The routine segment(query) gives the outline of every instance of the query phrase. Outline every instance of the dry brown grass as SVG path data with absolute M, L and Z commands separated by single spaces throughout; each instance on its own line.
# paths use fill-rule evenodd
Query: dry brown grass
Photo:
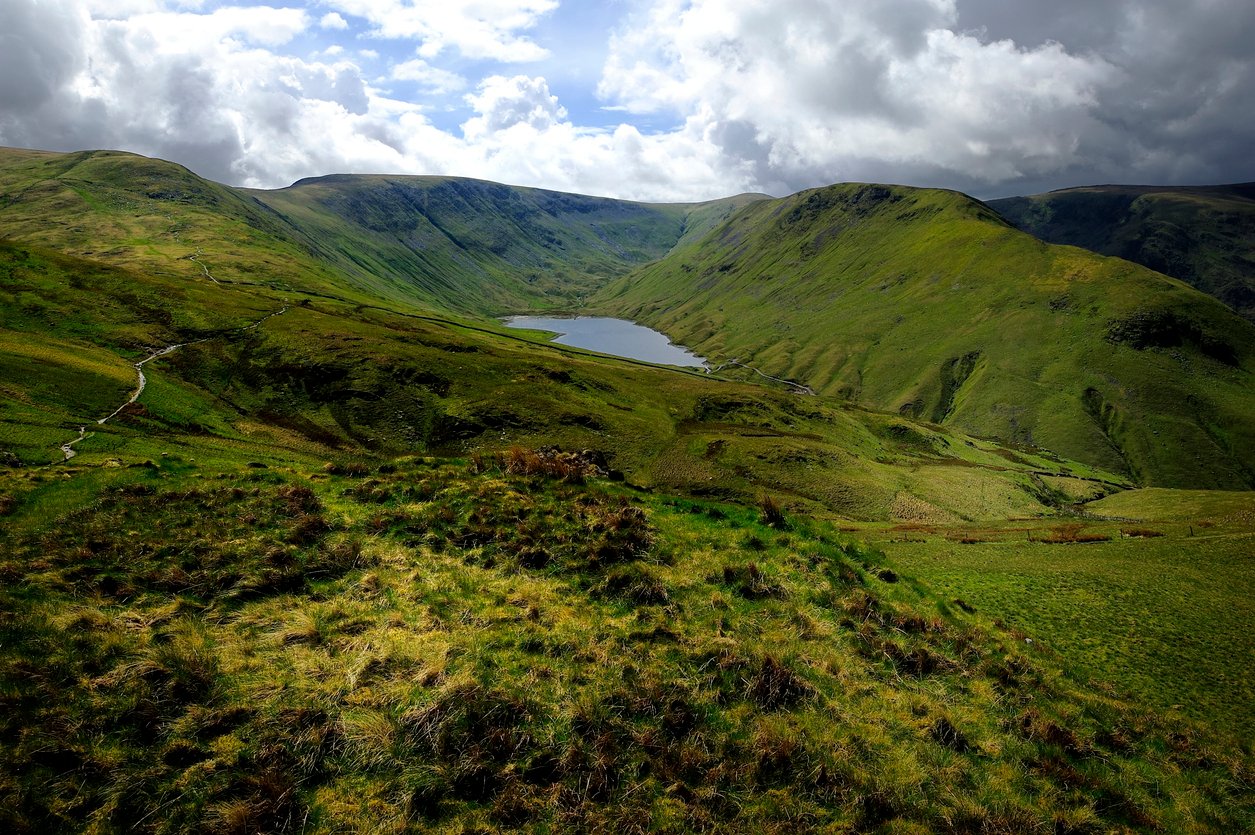
M 1105 533 L 1091 532 L 1086 531 L 1082 523 L 1069 523 L 1053 527 L 1046 534 L 1029 533 L 1029 541 L 1047 544 L 1072 544 L 1102 542 L 1110 541 L 1111 536 Z

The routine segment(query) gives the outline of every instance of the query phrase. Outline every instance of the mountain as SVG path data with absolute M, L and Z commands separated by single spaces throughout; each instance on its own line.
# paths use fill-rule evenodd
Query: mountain
M 1137 489 L 1131 477 L 1039 447 L 967 434 L 945 413 L 961 414 L 992 362 L 983 355 L 952 364 L 942 398 L 902 412 L 778 384 L 735 365 L 714 375 L 591 354 L 503 328 L 487 314 L 528 306 L 558 306 L 733 240 L 749 267 L 811 223 L 816 253 L 866 220 L 888 248 L 911 247 L 938 272 L 948 245 L 969 269 L 945 278 L 962 293 L 990 247 L 1068 300 L 1050 312 L 1091 324 L 1120 311 L 1106 269 L 1151 301 L 1177 298 L 1176 320 L 1118 317 L 1098 346 L 1117 356 L 1162 358 L 1164 375 L 1184 361 L 1216 398 L 1247 368 L 1246 325 L 1187 287 L 1115 260 L 1034 242 L 959 195 L 898 190 L 892 222 L 876 216 L 888 199 L 877 190 L 806 217 L 807 194 L 792 203 L 750 195 L 703 205 L 651 207 L 441 178 L 330 178 L 267 194 L 214 185 L 171 163 L 106 152 L 64 155 L 0 151 L 0 830 L 12 832 L 512 831 L 1227 832 L 1255 826 L 1249 720 L 1252 493 Z M 902 322 L 936 340 L 974 318 L 970 292 L 948 308 L 891 302 Z M 748 285 L 753 316 L 727 321 L 731 341 L 797 325 Z M 1022 288 L 981 314 L 1032 325 Z M 703 280 L 714 291 L 741 263 L 718 260 Z M 1185 411 L 1166 401 L 1145 406 L 1161 427 Z M 518 279 L 547 263 L 565 279 Z M 834 284 L 794 304 L 821 309 Z M 1043 345 L 1071 329 L 1018 333 Z M 1049 379 L 1063 387 L 1071 372 L 1060 358 Z
M 1017 227 L 1051 243 L 1079 246 L 1101 254 L 1124 258 L 1180 280 L 1219 299 L 1246 318 L 1255 321 L 1255 183 L 1204 187 L 1100 186 L 1066 189 L 1037 195 L 988 201 L 988 205 Z
M 692 205 L 649 205 L 440 177 L 331 176 L 268 192 L 234 189 L 203 180 L 178 165 L 117 152 L 63 154 L 10 150 L 0 153 L 0 219 L 10 240 L 135 273 L 287 298 L 297 293 L 408 312 L 481 318 L 526 310 L 600 309 L 648 322 L 721 364 L 734 359 L 773 377 L 793 379 L 829 395 L 1009 442 L 1037 446 L 1153 486 L 1244 488 L 1255 479 L 1249 376 L 1255 343 L 1250 326 L 1184 286 L 1120 261 L 1044 244 L 1012 229 L 985 206 L 959 194 L 876 186 L 840 185 L 776 200 L 751 195 Z M 198 328 L 214 326 L 214 304 L 178 313 Z
M 363 287 L 385 280 L 408 288 L 422 299 L 441 308 L 483 314 L 545 306 L 577 307 L 581 296 L 633 267 L 661 257 L 684 235 L 690 211 L 702 207 L 682 205 L 659 206 L 514 187 L 480 181 L 437 177 L 391 177 L 338 175 L 302 181 L 276 192 L 254 192 L 254 197 L 318 241 L 317 255 Z
M 716 362 L 735 360 L 828 394 L 981 435 L 1043 447 L 1135 478 L 1147 485 L 1246 489 L 1255 483 L 1255 422 L 1251 422 L 1255 328 L 1219 303 L 1184 284 L 1129 262 L 1042 242 L 1011 227 L 988 207 L 959 193 L 851 183 L 744 206 L 704 237 L 678 246 L 665 257 L 611 284 L 590 301 L 592 308 L 648 323 Z
M 234 189 L 207 181 L 175 164 L 111 150 L 63 154 L 0 149 L 0 221 L 10 238 L 53 247 L 64 253 L 151 272 L 211 276 L 215 282 L 338 293 L 426 309 L 486 315 L 537 308 L 576 307 L 582 295 L 636 266 L 661 256 L 690 231 L 702 228 L 733 207 L 758 198 L 753 194 L 704 204 L 651 205 L 513 187 L 480 181 L 442 177 L 334 176 L 305 180 L 277 192 Z

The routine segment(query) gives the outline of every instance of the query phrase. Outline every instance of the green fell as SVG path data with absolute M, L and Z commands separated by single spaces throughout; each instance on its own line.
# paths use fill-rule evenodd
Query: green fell
M 1248 488 L 1255 473 L 1251 373 L 1255 350 L 1255 329 L 1208 296 L 1129 262 L 1044 243 L 1012 228 L 984 205 L 957 193 L 852 183 L 745 206 L 705 236 L 607 287 L 591 301 L 594 309 L 647 322 L 720 364 L 733 360 L 836 397 L 1010 441 L 1032 445 L 1126 474 L 1145 485 Z
M 1017 227 L 1051 243 L 1079 246 L 1102 254 L 1124 258 L 1183 281 L 1201 291 L 1219 299 L 1248 320 L 1255 320 L 1255 244 L 1250 233 L 1255 227 L 1255 184 L 1201 187 L 1095 186 L 989 201 L 989 205 Z
M 751 195 L 703 204 L 652 205 L 558 193 L 448 177 L 331 176 L 303 181 L 275 192 L 235 189 L 204 180 L 179 165 L 120 152 L 100 151 L 66 154 L 0 148 L 0 217 L 7 237 L 126 268 L 229 285 L 330 293 L 364 302 L 481 315 L 536 309 L 577 309 L 587 293 L 636 266 L 660 257 L 684 236 L 706 227 L 729 208 L 755 198 Z

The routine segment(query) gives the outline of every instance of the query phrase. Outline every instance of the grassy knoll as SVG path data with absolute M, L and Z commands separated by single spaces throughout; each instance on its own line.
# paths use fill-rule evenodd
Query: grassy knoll
M 245 193 L 202 179 L 179 165 L 122 152 L 103 151 L 66 154 L 0 149 L 0 214 L 8 240 L 55 249 L 62 254 L 87 258 L 98 263 L 185 283 L 230 284 L 262 288 L 356 291 L 349 281 L 317 258 L 315 240 Z M 384 284 L 368 293 L 368 299 L 390 298 L 396 304 L 412 298 Z
M 1214 300 L 1136 265 L 1070 248 L 1047 245 L 1010 227 L 986 207 L 957 193 L 868 185 L 841 185 L 745 206 L 704 237 L 679 246 L 664 258 L 609 286 L 593 300 L 597 309 L 647 322 L 717 362 L 738 359 L 775 376 L 805 383 L 823 392 L 1004 440 L 1035 444 L 1159 486 L 1247 488 L 1255 471 L 1255 438 L 1250 420 L 1255 329 Z
M 410 458 L 378 464 L 357 459 L 325 468 L 214 466 L 167 458 L 148 467 L 4 475 L 9 494 L 39 489 L 56 518 L 5 525 L 0 656 L 0 807 L 6 830 L 258 831 L 265 830 L 445 831 L 539 829 L 793 831 L 1232 830 L 1251 824 L 1250 763 L 1186 724 L 1168 723 L 1061 675 L 1054 657 L 902 581 L 874 552 L 802 517 L 634 492 L 581 474 L 586 463 L 516 450 L 467 462 Z
M 1102 254 L 1124 258 L 1181 280 L 1221 300 L 1246 318 L 1255 320 L 1255 247 L 1249 233 L 1255 221 L 1255 184 L 1203 187 L 1099 186 L 1061 190 L 1044 194 L 990 201 L 989 205 L 1018 227 L 1048 242 L 1080 246 Z
M 1051 648 L 1084 676 L 1111 684 L 1145 702 L 1202 719 L 1237 739 L 1249 739 L 1255 708 L 1255 691 L 1250 676 L 1255 650 L 1250 628 L 1255 596 L 1255 497 L 1250 493 L 1155 490 L 1127 491 L 1086 505 L 1089 516 L 991 526 L 915 527 L 863 532 L 883 547 L 904 571 L 921 579 L 941 596 L 960 599 L 990 617 L 998 618 Z

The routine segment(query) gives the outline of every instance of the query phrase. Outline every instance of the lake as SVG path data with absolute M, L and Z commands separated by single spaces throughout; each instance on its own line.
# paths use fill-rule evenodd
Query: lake
M 626 320 L 604 317 L 573 317 L 569 318 L 526 316 L 513 316 L 503 320 L 508 328 L 552 331 L 561 334 L 550 341 L 611 355 L 661 364 L 691 367 L 705 367 L 705 360 L 682 347 L 672 344 L 664 334 Z

